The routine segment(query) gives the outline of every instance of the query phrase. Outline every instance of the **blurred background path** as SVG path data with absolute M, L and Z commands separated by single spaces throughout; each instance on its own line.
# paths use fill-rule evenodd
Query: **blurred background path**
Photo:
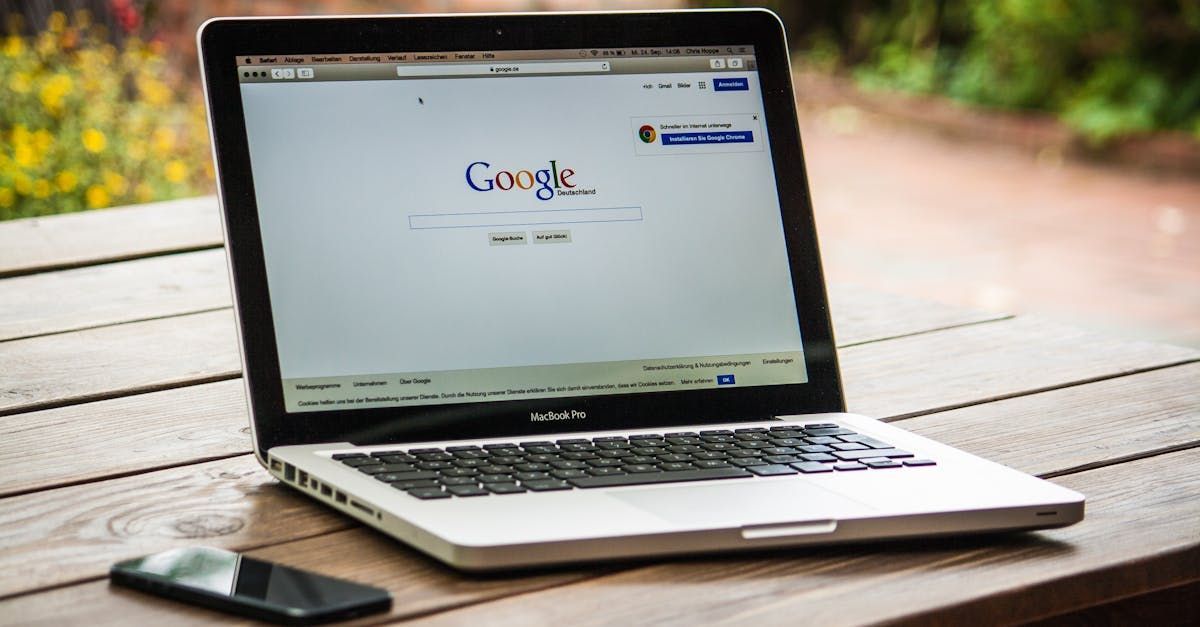
M 799 94 L 802 133 L 826 271 L 830 280 L 855 283 L 983 309 L 1043 315 L 1129 337 L 1200 346 L 1200 180 L 1182 175 L 1151 174 L 1135 169 L 1080 162 L 992 142 L 950 138 L 874 115 L 849 105 L 805 107 L 804 93 Z

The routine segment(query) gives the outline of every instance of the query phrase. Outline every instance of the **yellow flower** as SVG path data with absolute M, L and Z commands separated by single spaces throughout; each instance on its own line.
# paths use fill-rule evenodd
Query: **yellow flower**
M 160 156 L 164 156 L 170 152 L 174 148 L 175 142 L 175 134 L 170 128 L 157 128 L 153 134 L 153 148 L 156 154 Z
M 47 32 L 43 32 L 38 35 L 35 43 L 35 47 L 38 53 L 43 57 L 48 57 L 57 51 L 57 40 L 53 33 Z
M 50 182 L 45 179 L 37 179 L 33 185 L 33 194 L 35 198 L 42 199 L 47 198 L 52 192 L 52 188 Z
M 142 76 L 137 81 L 138 88 L 144 101 L 153 106 L 161 106 L 170 102 L 171 96 L 171 90 L 162 82 L 150 77 Z
M 37 154 L 32 145 L 26 142 L 14 144 L 14 159 L 18 166 L 28 169 L 33 167 L 38 164 Z
M 99 153 L 103 151 L 107 144 L 106 136 L 100 131 L 94 128 L 89 128 L 84 130 L 81 137 L 83 146 L 86 150 L 92 153 Z
M 98 185 L 91 185 L 86 192 L 86 200 L 89 207 L 94 209 L 107 207 L 110 201 L 109 195 L 105 189 Z
M 44 107 L 52 114 L 57 114 L 61 112 L 63 99 L 71 90 L 73 86 L 73 82 L 69 75 L 63 74 L 56 74 L 45 83 L 39 93 L 39 97 Z
M 22 38 L 16 35 L 10 35 L 5 39 L 4 48 L 4 53 L 9 57 L 16 57 L 23 53 L 24 49 L 24 42 Z
M 15 72 L 8 83 L 11 90 L 16 93 L 23 94 L 29 93 L 32 88 L 32 80 L 28 73 L 21 72 Z
M 15 195 L 12 189 L 5 187 L 0 187 L 0 207 L 7 208 L 11 207 L 15 201 Z
M 125 194 L 128 189 L 128 181 L 120 174 L 109 171 L 105 171 L 103 175 L 104 182 L 104 186 L 109 193 L 113 196 L 121 196 Z
M 47 19 L 47 28 L 50 32 L 57 33 L 61 33 L 65 28 L 67 24 L 67 16 L 62 11 L 53 11 Z
M 74 190 L 78 183 L 78 179 L 74 172 L 70 170 L 65 170 L 57 175 L 56 182 L 60 191 L 64 193 L 68 193 Z
M 186 164 L 178 159 L 168 161 L 164 168 L 164 175 L 169 182 L 176 183 L 182 183 L 186 178 L 188 173 Z
M 33 141 L 36 148 L 39 153 L 44 154 L 50 150 L 53 145 L 54 137 L 47 129 L 39 129 L 33 133 Z
M 18 194 L 27 195 L 31 194 L 33 186 L 32 179 L 26 174 L 22 172 L 19 172 L 14 175 L 14 187 Z
M 153 189 L 146 183 L 141 183 L 136 186 L 134 191 L 135 199 L 139 202 L 148 202 L 154 199 Z

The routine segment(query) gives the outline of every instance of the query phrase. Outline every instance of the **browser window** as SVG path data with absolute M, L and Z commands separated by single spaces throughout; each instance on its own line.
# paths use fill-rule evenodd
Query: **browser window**
M 238 68 L 286 408 L 292 412 L 804 383 L 807 377 L 753 47 L 713 47 L 238 57 Z

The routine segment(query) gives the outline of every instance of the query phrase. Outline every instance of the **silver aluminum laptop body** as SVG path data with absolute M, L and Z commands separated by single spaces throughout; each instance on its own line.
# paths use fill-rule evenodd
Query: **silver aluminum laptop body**
M 296 44 L 297 55 L 260 54 L 227 42 L 238 40 L 238 20 L 216 20 L 205 24 L 199 33 L 218 171 L 225 229 L 231 257 L 231 277 L 234 287 L 256 453 L 274 477 L 317 500 L 390 535 L 435 558 L 463 570 L 482 571 L 572 562 L 892 539 L 1057 527 L 1073 524 L 1084 517 L 1084 496 L 864 416 L 823 409 L 809 413 L 774 412 L 754 420 L 719 421 L 710 416 L 693 425 L 674 417 L 659 424 L 651 418 L 635 425 L 584 431 L 589 414 L 602 414 L 607 402 L 620 409 L 622 395 L 612 390 L 623 389 L 631 404 L 647 398 L 638 386 L 660 385 L 673 368 L 692 367 L 677 359 L 645 359 L 632 369 L 622 362 L 612 361 L 612 374 L 591 364 L 569 364 L 547 370 L 536 362 L 515 374 L 531 377 L 570 377 L 559 390 L 577 390 L 592 383 L 610 396 L 576 396 L 565 391 L 554 397 L 554 387 L 514 390 L 508 385 L 511 401 L 478 402 L 475 398 L 458 413 L 454 389 L 408 394 L 413 387 L 442 385 L 442 376 L 458 387 L 457 398 L 487 387 L 488 377 L 506 377 L 505 371 L 452 371 L 439 367 L 386 370 L 419 374 L 388 377 L 368 374 L 385 370 L 345 367 L 332 377 L 302 353 L 310 346 L 302 341 L 286 346 L 290 322 L 287 308 L 323 306 L 289 297 L 287 285 L 289 268 L 305 268 L 305 287 L 321 289 L 321 281 L 338 282 L 321 274 L 322 268 L 305 266 L 304 255 L 272 253 L 272 249 L 288 250 L 278 235 L 259 236 L 259 229 L 278 233 L 325 224 L 328 230 L 315 226 L 302 233 L 316 257 L 324 247 L 345 246 L 349 256 L 357 255 L 355 241 L 336 242 L 338 225 L 291 213 L 286 227 L 270 214 L 272 204 L 287 204 L 271 198 L 286 198 L 286 184 L 273 193 L 272 171 L 254 151 L 274 140 L 267 130 L 276 114 L 256 117 L 257 98 L 286 110 L 286 100 L 270 100 L 284 82 L 297 85 L 304 80 L 361 81 L 355 89 L 375 89 L 368 81 L 428 79 L 455 75 L 468 81 L 479 72 L 524 72 L 521 85 L 530 89 L 558 73 L 582 80 L 591 73 L 630 72 L 626 56 L 668 57 L 669 80 L 647 80 L 635 87 L 676 99 L 682 92 L 701 98 L 736 98 L 753 91 L 757 79 L 742 73 L 758 66 L 764 71 L 789 72 L 785 50 L 760 44 L 749 54 L 732 46 L 707 48 L 698 40 L 695 50 L 666 46 L 637 49 L 628 41 L 613 41 L 611 49 L 579 36 L 584 45 L 573 58 L 536 53 L 510 61 L 485 51 L 502 48 L 494 40 L 456 47 L 462 58 L 401 52 L 393 56 L 365 54 L 355 59 Z M 881 441 L 905 455 L 854 471 L 833 468 L 852 461 L 831 458 L 818 470 L 788 470 L 789 474 L 582 489 L 568 489 L 427 500 L 415 497 L 345 462 L 344 456 L 461 447 L 506 443 L 518 447 L 531 441 L 587 440 L 678 432 L 778 433 L 783 426 L 800 435 L 806 425 L 819 425 L 829 433 L 853 432 L 864 441 Z M 655 208 L 611 202 L 611 206 L 584 206 L 588 195 L 613 194 L 613 182 L 588 180 L 599 167 L 582 156 L 578 165 L 559 154 L 541 170 L 499 170 L 481 157 L 459 159 L 455 176 L 464 198 L 524 190 L 540 195 L 526 199 L 526 204 L 486 205 L 486 211 L 450 210 L 410 211 L 398 228 L 404 237 L 454 237 L 456 232 L 478 232 L 478 248 L 470 248 L 466 255 L 492 255 L 510 246 L 528 246 L 518 253 L 540 254 L 537 250 L 581 251 L 596 232 L 611 238 L 635 237 L 621 228 L 642 228 Z M 762 145 L 768 137 L 777 144 L 781 136 L 762 126 L 758 112 L 742 110 L 723 111 L 719 115 L 708 110 L 695 114 L 648 115 L 616 120 L 621 133 L 628 131 L 628 157 L 651 169 L 687 153 L 701 156 L 688 167 L 704 158 L 741 158 L 737 153 L 769 148 Z M 744 386 L 746 398 L 757 402 L 756 389 L 766 390 L 773 384 L 786 383 L 801 391 L 818 380 L 818 362 L 832 368 L 832 380 L 825 380 L 841 407 L 835 356 L 813 357 L 808 343 L 797 353 L 810 370 L 797 379 L 777 380 L 779 370 L 755 370 L 757 364 L 788 368 L 790 352 L 769 350 L 739 351 L 756 356 L 751 359 L 733 358 L 694 364 L 704 375 L 692 378 L 671 373 L 670 384 L 689 409 L 699 412 L 720 396 L 704 396 L 700 402 L 686 401 L 702 394 L 723 394 L 722 386 Z M 768 13 L 757 11 L 690 12 L 646 14 L 491 16 L 420 18 L 462 22 L 465 32 L 478 23 L 505 25 L 494 30 L 498 38 L 506 28 L 521 29 L 542 20 L 566 29 L 585 29 L 596 19 L 597 30 L 615 20 L 659 20 L 646 29 L 673 25 L 717 32 L 723 27 L 715 16 L 727 15 L 730 32 L 717 45 L 739 40 L 740 19 L 762 25 Z M 590 410 L 568 409 L 568 405 L 549 405 L 541 412 L 536 405 L 516 405 L 527 411 L 534 425 L 469 437 L 387 438 L 387 427 L 408 420 L 434 429 L 440 420 L 466 429 L 470 421 L 492 420 L 489 408 L 524 402 L 536 403 L 540 398 L 577 400 Z M 217 51 L 227 47 L 237 53 L 237 75 L 229 73 L 227 80 L 240 80 L 250 135 L 249 160 L 253 162 L 254 187 L 242 182 L 231 170 L 247 165 L 227 147 L 241 141 L 239 108 L 226 107 L 233 97 L 221 87 L 213 69 L 225 61 Z M 418 116 L 456 93 L 449 88 L 470 88 L 470 84 L 444 82 L 402 100 Z M 307 34 L 321 31 L 322 19 L 250 20 L 253 29 L 295 29 Z M 264 319 L 256 316 L 267 306 L 267 288 L 256 275 L 262 264 L 255 251 L 259 245 L 266 251 L 266 276 L 271 287 L 269 306 L 274 309 L 274 336 L 257 332 Z M 250 192 L 257 194 L 261 223 L 249 228 L 241 208 Z M 313 118 L 280 124 L 283 132 L 308 133 L 324 122 Z M 823 304 L 824 296 L 814 239 L 808 272 Z M 576 204 L 547 220 L 539 202 L 546 200 Z M 324 422 L 310 422 L 303 430 L 285 430 L 308 415 L 322 417 L 325 410 L 340 411 Z M 396 419 L 374 418 L 366 423 L 354 422 L 357 415 L 385 416 L 388 409 L 415 412 Z M 493 76 L 496 102 L 504 100 L 503 82 L 515 79 Z M 336 433 L 336 421 L 347 420 L 346 441 L 320 434 Z M 286 96 L 293 101 L 306 97 L 308 87 L 298 87 Z M 467 315 L 467 325 L 486 325 L 482 307 L 476 321 Z M 593 342 L 621 344 L 621 338 L 611 334 Z M 776 128 L 794 126 L 794 119 L 772 120 Z M 288 362 L 301 363 L 307 358 L 310 365 L 287 372 Z M 373 115 L 370 103 L 358 102 L 363 116 Z M 807 327 L 811 312 L 799 312 L 801 326 Z M 799 222 L 798 231 L 812 232 L 811 222 Z M 396 335 L 413 334 L 406 326 L 396 325 Z M 383 23 L 404 18 L 356 18 Z M 324 355 L 335 361 L 343 358 L 331 348 Z M 916 460 L 933 460 L 933 465 L 905 465 Z M 558 221 L 569 215 L 584 216 L 587 220 Z M 338 327 L 338 331 L 353 339 L 355 330 Z M 307 201 L 302 195 L 291 200 L 297 207 Z M 773 466 L 799 468 L 791 462 L 784 461 Z M 343 408 L 357 403 L 365 407 L 356 411 Z M 266 350 L 275 360 L 258 360 Z M 363 233 L 382 229 L 374 222 Z M 829 443 L 837 437 L 817 438 L 817 442 Z M 323 342 L 310 336 L 311 344 L 320 347 Z M 453 434 L 458 427 L 451 426 L 440 431 Z M 347 346 L 355 346 L 354 340 L 338 339 Z M 303 163 L 303 148 L 293 149 Z M 694 294 L 681 292 L 677 297 L 685 300 Z M 512 161 L 533 161 L 526 154 Z M 346 28 L 344 19 L 330 29 Z M 698 54 L 707 67 L 696 66 Z M 281 444 L 276 430 L 287 434 Z M 805 441 L 794 445 L 824 446 Z M 462 326 L 461 332 L 470 336 L 471 330 Z M 732 355 L 733 351 L 704 353 Z M 594 189 L 587 194 L 569 191 Z M 429 186 L 438 181 L 430 174 Z M 558 430 L 540 424 L 559 425 Z M 339 106 L 329 100 L 325 107 Z M 303 187 L 294 178 L 290 184 Z M 781 257 L 778 265 L 789 265 Z M 437 242 L 458 242 L 448 238 Z

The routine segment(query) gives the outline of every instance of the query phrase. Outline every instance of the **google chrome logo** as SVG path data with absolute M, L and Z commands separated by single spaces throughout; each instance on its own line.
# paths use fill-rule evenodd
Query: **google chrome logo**
M 639 128 L 638 134 L 639 138 L 645 143 L 649 144 L 654 142 L 657 136 L 655 129 L 650 125 L 644 125 Z

